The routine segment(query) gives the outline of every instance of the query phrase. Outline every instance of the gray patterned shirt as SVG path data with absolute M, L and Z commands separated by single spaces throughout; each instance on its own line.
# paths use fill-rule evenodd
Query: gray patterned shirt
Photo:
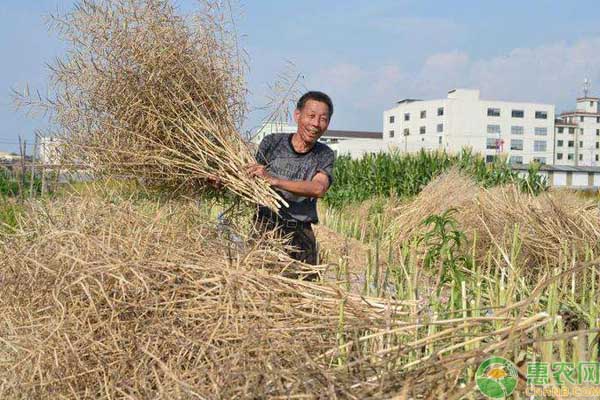
M 258 163 L 267 167 L 267 171 L 272 175 L 281 179 L 300 181 L 311 181 L 318 172 L 324 173 L 329 179 L 330 186 L 333 181 L 334 152 L 325 144 L 318 142 L 306 153 L 298 153 L 293 147 L 291 142 L 292 134 L 279 133 L 266 136 L 261 142 L 256 156 Z M 276 189 L 289 204 L 289 208 L 281 207 L 279 214 L 283 219 L 294 219 L 305 222 L 318 223 L 318 219 L 316 206 L 317 202 L 316 198 L 298 196 L 284 190 Z

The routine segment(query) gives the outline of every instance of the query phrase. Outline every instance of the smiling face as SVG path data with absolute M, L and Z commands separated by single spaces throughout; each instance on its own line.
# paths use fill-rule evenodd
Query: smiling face
M 327 104 L 316 100 L 307 100 L 302 110 L 296 109 L 294 113 L 294 119 L 297 124 L 297 132 L 303 142 L 314 144 L 325 132 L 329 124 L 329 108 Z

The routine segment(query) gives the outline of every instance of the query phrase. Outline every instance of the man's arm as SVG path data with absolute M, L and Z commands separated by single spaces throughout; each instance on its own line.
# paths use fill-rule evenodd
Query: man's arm
M 319 172 L 315 175 L 311 181 L 296 181 L 277 178 L 272 176 L 267 172 L 265 167 L 261 165 L 253 165 L 248 168 L 248 174 L 264 178 L 270 185 L 276 188 L 284 190 L 299 196 L 318 198 L 323 197 L 329 188 L 329 179 L 326 174 Z

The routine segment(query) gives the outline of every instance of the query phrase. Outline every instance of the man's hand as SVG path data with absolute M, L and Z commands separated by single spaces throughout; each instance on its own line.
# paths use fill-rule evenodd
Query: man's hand
M 221 191 L 224 187 L 224 185 L 221 179 L 217 177 L 218 178 L 210 178 L 210 177 L 205 179 L 205 183 L 206 185 L 214 190 Z
M 252 164 L 246 168 L 246 172 L 251 176 L 259 177 L 264 179 L 272 186 L 276 186 L 278 181 L 275 177 L 271 176 L 267 171 L 265 165 L 256 164 Z

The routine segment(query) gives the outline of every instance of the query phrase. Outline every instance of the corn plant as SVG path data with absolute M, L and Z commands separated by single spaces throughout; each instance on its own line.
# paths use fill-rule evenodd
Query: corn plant
M 498 158 L 494 163 L 486 164 L 482 156 L 464 148 L 459 154 L 449 154 L 445 152 L 431 152 L 421 151 L 415 154 L 388 153 L 366 154 L 360 159 L 353 159 L 349 156 L 338 157 L 334 171 L 334 184 L 325 197 L 326 202 L 331 206 L 340 207 L 349 203 L 363 201 L 372 197 L 396 195 L 401 198 L 416 195 L 436 176 L 452 167 L 458 167 L 461 171 L 470 175 L 485 188 L 508 183 L 515 183 L 524 191 L 536 194 L 547 189 L 547 184 L 544 178 L 539 175 L 539 166 L 533 164 L 523 178 L 511 169 L 505 158 Z

